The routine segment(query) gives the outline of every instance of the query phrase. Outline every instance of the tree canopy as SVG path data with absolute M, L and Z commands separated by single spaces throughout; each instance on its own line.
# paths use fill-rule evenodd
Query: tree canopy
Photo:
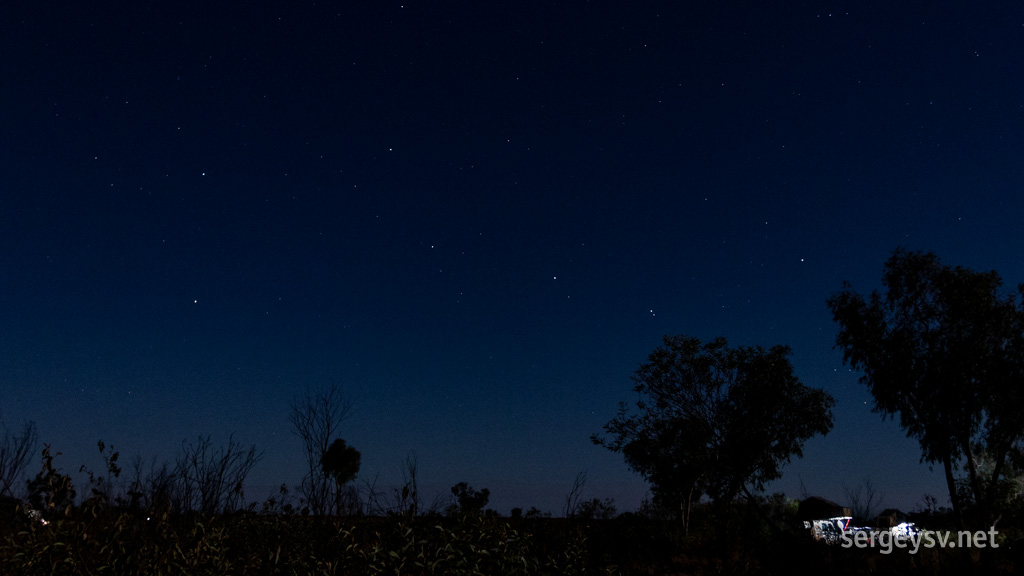
M 361 453 L 352 446 L 348 446 L 344 440 L 339 438 L 332 443 L 325 453 L 321 461 L 321 465 L 325 475 L 333 478 L 339 487 L 347 483 L 356 477 L 361 464 Z
M 1024 317 L 1013 296 L 1000 294 L 1001 280 L 996 271 L 982 272 L 942 264 L 935 254 L 896 249 L 885 265 L 883 275 L 884 295 L 874 290 L 866 300 L 847 283 L 827 301 L 840 328 L 835 344 L 843 350 L 845 363 L 864 372 L 861 381 L 868 386 L 875 400 L 875 410 L 887 416 L 898 417 L 908 436 L 919 440 L 923 462 L 942 463 L 953 508 L 962 524 L 962 507 L 953 472 L 965 464 L 971 500 L 977 505 L 980 520 L 990 515 L 993 496 L 1009 456 L 1020 453 L 1017 444 L 1024 431 L 1024 415 L 1019 408 L 1024 397 L 1021 385 Z M 982 453 L 993 463 L 983 475 L 977 465 Z
M 633 375 L 634 389 L 641 397 L 632 408 L 623 402 L 616 417 L 603 426 L 608 437 L 592 436 L 594 443 L 623 454 L 628 465 L 651 483 L 654 495 L 665 503 L 684 505 L 684 521 L 688 504 L 705 495 L 716 501 L 730 501 L 741 492 L 750 497 L 750 489 L 761 490 L 767 482 L 781 477 L 781 466 L 793 456 L 801 456 L 804 440 L 831 430 L 833 398 L 825 391 L 804 386 L 794 374 L 789 358 L 791 351 L 787 346 L 730 348 L 723 337 L 704 343 L 695 337 L 664 336 L 663 343 Z
M 489 497 L 490 493 L 488 488 L 479 489 L 479 491 L 474 489 L 465 482 L 460 482 L 451 488 L 451 492 L 457 502 L 458 510 L 464 513 L 474 514 L 482 512 L 489 501 Z

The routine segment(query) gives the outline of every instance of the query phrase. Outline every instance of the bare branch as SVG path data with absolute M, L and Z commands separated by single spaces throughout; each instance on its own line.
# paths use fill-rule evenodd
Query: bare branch
M 185 509 L 195 509 L 204 514 L 216 514 L 236 510 L 244 501 L 244 482 L 249 473 L 264 454 L 253 445 L 247 450 L 230 436 L 227 448 L 212 450 L 210 438 L 200 436 L 195 444 L 183 442 L 183 450 L 177 461 L 176 471 Z
M 575 516 L 579 509 L 582 492 L 586 482 L 586 471 L 580 471 L 577 475 L 571 489 L 565 499 L 565 505 L 563 511 L 564 518 L 570 518 Z
M 4 425 L 0 445 L 0 496 L 14 496 L 12 488 L 21 476 L 25 469 L 29 455 L 33 452 L 37 437 L 36 430 L 34 422 L 25 422 L 20 434 L 14 436 Z
M 302 441 L 307 468 L 299 488 L 313 514 L 324 515 L 328 513 L 336 499 L 336 487 L 329 476 L 324 472 L 321 463 L 330 445 L 332 438 L 336 437 L 341 425 L 347 417 L 352 407 L 351 402 L 346 399 L 337 385 L 333 384 L 328 388 L 315 392 L 307 391 L 305 395 L 293 399 L 290 419 L 293 425 L 293 431 Z

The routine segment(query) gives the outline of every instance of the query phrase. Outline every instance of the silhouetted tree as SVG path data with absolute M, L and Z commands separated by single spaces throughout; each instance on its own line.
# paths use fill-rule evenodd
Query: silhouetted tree
M 322 458 L 321 463 L 324 473 L 332 477 L 339 486 L 343 485 L 355 478 L 360 467 L 361 455 L 359 451 L 353 447 L 347 445 L 345 441 L 339 438 L 332 443 Z
M 342 511 L 344 498 L 347 494 L 343 489 L 349 482 L 355 478 L 360 468 L 361 458 L 360 452 L 353 447 L 347 445 L 345 441 L 339 438 L 331 444 L 321 460 L 321 466 L 324 474 L 335 481 L 335 495 L 334 510 L 336 514 Z
M 387 514 L 398 515 L 413 517 L 421 513 L 435 513 L 438 506 L 437 500 L 424 510 L 418 486 L 418 460 L 415 452 L 410 452 L 403 461 L 402 466 L 403 483 L 400 487 L 392 488 L 390 496 L 382 495 L 374 507 Z M 376 492 L 371 489 L 370 496 L 377 496 Z
M 84 464 L 80 466 L 79 472 L 87 475 L 90 488 L 89 493 L 86 497 L 86 501 L 90 502 L 93 507 L 102 506 L 114 502 L 121 505 L 129 503 L 122 494 L 115 494 L 115 488 L 114 483 L 120 476 L 122 469 L 118 464 L 119 452 L 115 450 L 113 445 L 109 445 L 109 452 L 106 445 L 101 439 L 97 444 L 101 457 L 104 463 L 103 471 L 98 474 Z M 103 476 L 104 472 L 108 476 Z
M 466 482 L 460 482 L 451 488 L 452 495 L 455 497 L 459 511 L 470 514 L 479 513 L 484 509 L 489 501 L 489 489 L 485 488 L 478 491 L 469 486 Z
M 523 514 L 523 518 L 527 519 L 548 518 L 552 516 L 551 512 L 546 511 L 542 511 L 535 507 L 536 506 L 532 506 Z
M 35 510 L 42 512 L 44 516 L 49 517 L 55 514 L 63 513 L 65 509 L 73 505 L 76 493 L 69 475 L 63 473 L 53 465 L 55 457 L 63 454 L 59 453 L 51 454 L 50 445 L 44 445 L 42 452 L 42 467 L 39 473 L 27 483 L 28 500 Z
M 180 497 L 181 493 L 176 475 L 173 467 L 164 462 L 158 464 L 155 457 L 148 462 L 148 471 L 141 455 L 135 455 L 129 463 L 128 494 L 130 507 L 136 508 L 140 507 L 148 510 L 173 509 L 180 512 L 184 509 L 184 503 Z
M 592 442 L 623 454 L 628 465 L 650 482 L 656 498 L 679 506 L 684 523 L 689 524 L 689 509 L 704 493 L 717 502 L 728 502 L 741 492 L 752 500 L 750 489 L 761 490 L 764 484 L 781 476 L 780 467 L 794 455 L 801 456 L 803 442 L 815 434 L 825 434 L 831 429 L 833 398 L 825 391 L 804 386 L 793 373 L 787 346 L 730 348 L 723 337 L 704 344 L 697 338 L 668 335 L 633 376 L 634 389 L 641 397 L 633 411 L 623 402 L 617 416 L 603 427 L 610 438 L 591 436 Z
M 403 485 L 398 495 L 398 500 L 399 512 L 411 516 L 416 516 L 421 510 L 421 499 L 418 487 L 418 459 L 415 452 L 410 452 L 406 457 L 402 465 Z
M 612 498 L 608 498 L 602 499 L 594 498 L 589 500 L 581 502 L 578 507 L 575 516 L 581 519 L 588 520 L 600 520 L 611 519 L 615 517 L 617 511 Z
M 982 273 L 942 264 L 936 255 L 897 249 L 885 264 L 883 278 L 886 294 L 873 291 L 867 301 L 847 283 L 827 301 L 840 328 L 836 343 L 844 351 L 844 362 L 864 372 L 861 381 L 868 386 L 875 400 L 875 411 L 890 417 L 898 416 L 908 436 L 919 440 L 923 461 L 942 464 L 956 521 L 964 526 L 963 503 L 957 492 L 954 472 L 963 464 L 967 470 L 967 481 L 981 521 L 991 523 L 993 499 L 1009 457 L 1020 454 L 1018 442 L 1024 433 L 1024 387 L 1019 386 L 1024 374 L 1024 317 L 1013 297 L 999 294 L 1001 279 L 995 271 Z M 978 469 L 978 447 L 985 451 L 992 465 L 986 471 Z
M 29 455 L 33 452 L 37 436 L 34 422 L 26 422 L 19 434 L 13 434 L 4 424 L 0 444 L 0 496 L 14 496 L 12 488 L 21 476 L 29 460 Z
M 642 518 L 657 520 L 668 520 L 679 517 L 678 510 L 666 507 L 661 500 L 651 497 L 645 497 L 637 508 L 636 515 Z
M 580 471 L 576 477 L 573 485 L 569 492 L 566 496 L 563 511 L 563 517 L 568 518 L 575 516 L 579 507 L 583 489 L 586 483 L 586 471 Z
M 323 469 L 322 462 L 332 440 L 351 409 L 351 403 L 346 400 L 337 385 L 331 385 L 328 389 L 312 392 L 307 392 L 305 396 L 295 398 L 292 403 L 291 421 L 296 435 L 302 440 L 307 469 L 299 488 L 311 512 L 316 515 L 326 515 L 337 499 L 337 484 Z
M 855 520 L 867 523 L 874 518 L 875 508 L 879 506 L 884 499 L 886 495 L 877 493 L 872 481 L 868 478 L 865 478 L 862 483 L 851 489 L 844 485 L 844 492 L 847 498 L 851 512 Z
M 248 474 L 264 454 L 253 445 L 247 450 L 230 436 L 227 448 L 213 449 L 210 438 L 200 436 L 195 444 L 184 441 L 182 451 L 178 458 L 175 470 L 183 508 L 187 510 L 195 510 L 208 515 L 233 511 L 244 499 L 244 483 Z

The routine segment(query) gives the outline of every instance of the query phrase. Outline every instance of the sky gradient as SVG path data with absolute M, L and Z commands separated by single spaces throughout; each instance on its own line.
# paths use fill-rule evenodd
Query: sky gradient
M 534 505 L 557 513 L 579 470 L 589 473 L 585 497 L 614 497 L 621 511 L 636 508 L 647 487 L 617 456 L 589 442 L 622 402 L 635 400 L 629 377 L 666 334 L 727 338 L 733 345 L 789 345 L 800 381 L 835 395 L 835 429 L 810 441 L 773 489 L 843 500 L 843 490 L 869 477 L 890 505 L 912 509 L 926 492 L 947 500 L 940 471 L 931 472 L 897 424 L 871 412 L 871 397 L 833 347 L 837 328 L 824 301 L 848 279 L 862 293 L 879 287 L 883 263 L 897 246 L 937 253 L 945 263 L 1000 272 L 1009 289 L 1024 280 L 1024 194 L 1024 6 L 872 2 L 745 3 L 725 1 L 516 3 L 516 7 L 415 2 L 262 2 L 238 7 L 34 2 L 0 7 L 0 414 L 9 427 L 33 419 L 67 471 L 99 464 L 94 443 L 100 439 L 128 455 L 172 461 L 183 440 L 209 434 L 217 445 L 234 439 L 266 450 L 246 497 L 259 502 L 278 485 L 301 480 L 302 452 L 287 417 L 294 396 L 336 382 L 355 404 L 341 436 L 363 453 L 360 480 L 393 486 L 408 452 L 418 454 L 422 487 L 442 495 L 458 481 L 489 488 L 498 511 Z

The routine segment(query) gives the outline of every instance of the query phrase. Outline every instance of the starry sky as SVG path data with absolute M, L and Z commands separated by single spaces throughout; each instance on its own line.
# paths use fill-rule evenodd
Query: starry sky
M 338 384 L 355 406 L 340 435 L 363 453 L 360 480 L 395 485 L 406 454 L 417 454 L 422 489 L 443 496 L 457 481 L 490 489 L 497 510 L 534 506 L 558 513 L 578 471 L 588 472 L 584 497 L 614 497 L 620 510 L 634 509 L 648 489 L 620 458 L 588 440 L 633 395 L 629 376 L 667 334 L 728 338 L 732 345 L 790 345 L 799 378 L 836 396 L 835 429 L 811 441 L 771 489 L 836 498 L 868 477 L 891 505 L 912 510 L 925 492 L 947 499 L 941 472 L 919 463 L 918 444 L 871 410 L 871 397 L 833 347 L 837 328 L 824 301 L 848 279 L 862 293 L 879 287 L 883 263 L 897 246 L 936 252 L 946 263 L 999 272 L 1009 288 L 1024 280 L 1024 194 L 1024 9 L 1015 3 L 897 2 L 580 1 L 510 4 L 396 0 L 379 2 L 109 3 L 9 2 L 0 7 L 0 412 L 10 427 L 32 419 L 67 471 L 101 464 L 94 444 L 101 439 L 123 453 L 171 461 L 186 438 L 234 439 L 267 451 L 250 477 L 250 502 L 301 480 L 302 450 L 288 420 L 290 400 L 308 390 Z

